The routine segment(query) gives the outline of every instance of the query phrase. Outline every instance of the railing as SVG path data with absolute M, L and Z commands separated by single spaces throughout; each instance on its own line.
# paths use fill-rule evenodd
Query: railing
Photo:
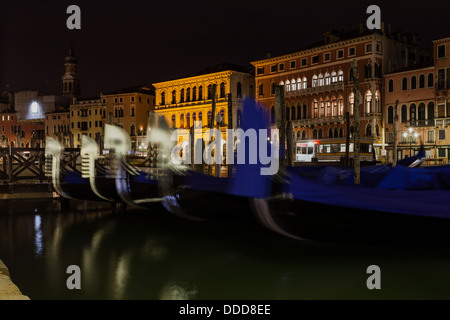
M 441 118 L 437 119 L 434 119 L 434 124 L 436 127 L 440 127 L 449 126 L 450 124 L 450 118 Z
M 285 96 L 289 96 L 302 95 L 310 94 L 320 92 L 334 91 L 343 90 L 344 88 L 344 82 L 343 81 L 339 82 L 338 82 L 327 85 L 311 87 L 297 90 L 293 90 L 287 91 L 285 92 Z

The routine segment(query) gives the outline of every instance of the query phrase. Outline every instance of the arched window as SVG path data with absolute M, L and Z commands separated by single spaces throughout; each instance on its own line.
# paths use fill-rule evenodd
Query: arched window
M 353 77 L 353 67 L 350 67 L 349 72 L 349 81 L 353 81 L 354 80 Z
M 426 108 L 424 103 L 420 103 L 418 107 L 418 115 L 419 125 L 424 125 L 425 123 Z
M 370 113 L 371 112 L 372 98 L 372 93 L 369 91 L 367 91 L 365 95 L 365 111 L 366 113 Z
M 192 116 L 193 124 L 194 126 L 195 124 L 195 123 L 197 120 L 197 116 L 196 112 L 193 112 Z
M 291 120 L 295 120 L 296 119 L 295 116 L 295 105 L 293 105 L 291 109 Z
M 202 112 L 199 112 L 198 114 L 198 118 L 199 122 L 202 122 Z M 203 127 L 203 124 L 202 125 Z
M 297 90 L 301 90 L 302 88 L 302 80 L 303 79 L 299 78 L 297 80 Z
M 270 110 L 270 119 L 272 124 L 274 124 L 276 121 L 276 117 L 275 108 L 273 105 Z
M 192 100 L 195 101 L 197 100 L 197 89 L 194 85 L 192 92 Z
M 411 79 L 411 89 L 417 89 L 417 80 L 416 76 L 412 76 Z
M 176 126 L 176 117 L 174 113 L 171 118 L 172 126 L 172 128 L 175 128 Z
M 331 127 L 328 129 L 328 136 L 329 138 L 333 138 L 333 131 Z
M 433 87 L 434 85 L 434 75 L 433 73 L 429 73 L 428 76 L 428 87 Z
M 263 94 L 263 84 L 261 84 L 263 83 L 259 84 L 258 89 L 258 93 L 261 97 Z
M 339 70 L 338 73 L 338 82 L 343 82 L 344 80 L 344 74 L 342 70 Z
M 223 109 L 220 110 L 221 122 L 219 124 L 220 127 L 224 127 L 225 125 L 225 110 Z
M 323 86 L 324 84 L 324 79 L 322 74 L 319 74 L 318 80 L 318 84 L 319 86 Z
M 337 81 L 337 73 L 334 71 L 332 71 L 331 76 L 331 81 L 332 83 L 336 83 Z
M 416 106 L 415 104 L 411 104 L 410 109 L 410 121 L 411 125 L 415 124 L 416 118 L 417 120 L 416 115 Z
M 379 98 L 380 96 L 379 93 L 378 89 L 375 93 L 375 101 L 374 112 L 379 113 L 381 112 L 380 107 L 380 103 Z
M 419 77 L 419 88 L 425 88 L 425 75 L 423 74 L 422 73 Z
M 301 107 L 300 102 L 297 106 L 297 119 L 301 119 Z
M 330 73 L 328 72 L 326 72 L 325 75 L 325 85 L 330 85 L 331 83 Z
M 188 88 L 186 90 L 186 102 L 190 102 L 191 98 L 191 90 L 192 89 Z
M 307 78 L 305 77 L 303 77 L 303 89 L 306 89 L 307 87 Z
M 332 116 L 337 116 L 338 114 L 338 106 L 337 104 L 336 97 L 332 97 Z
M 433 102 L 429 102 L 428 105 L 427 116 L 428 114 L 428 125 L 434 125 L 433 120 L 434 122 L 435 114 L 435 106 Z
M 225 98 L 225 84 L 223 81 L 220 85 L 220 98 Z
M 378 124 L 376 124 L 375 129 L 376 136 L 379 137 L 380 135 L 380 129 Z
M 303 130 L 302 133 L 302 140 L 306 140 L 307 139 L 307 135 L 306 130 Z
M 393 106 L 389 106 L 388 108 L 387 123 L 389 124 L 393 124 L 394 122 L 394 110 Z
M 285 88 L 288 93 L 291 89 L 290 82 L 288 79 L 286 82 Z
M 238 110 L 237 113 L 237 127 L 240 128 L 242 127 L 242 114 L 241 110 Z
M 317 139 L 318 137 L 318 133 L 317 129 L 314 129 L 313 132 L 313 139 Z
M 291 82 L 291 89 L 292 91 L 297 90 L 297 87 L 295 79 L 292 79 Z
M 354 125 L 350 126 L 350 138 L 353 138 L 354 136 L 354 126 L 352 126 Z
M 393 79 L 390 79 L 388 82 L 388 92 L 392 92 L 394 91 L 393 86 L 394 86 L 394 82 Z
M 401 123 L 407 123 L 407 107 L 406 105 L 402 105 L 401 110 Z
M 325 104 L 326 106 L 326 117 L 330 117 L 331 115 L 332 110 L 331 109 L 331 102 L 329 98 L 327 96 Z
M 271 84 L 271 94 L 274 95 L 275 93 L 275 84 L 273 81 Z
M 172 93 L 172 104 L 175 104 L 176 102 L 176 90 L 173 90 Z
M 238 82 L 237 85 L 237 98 L 242 98 L 242 86 L 240 82 Z
M 184 128 L 185 125 L 184 120 L 184 114 L 181 114 L 180 117 L 180 128 Z
M 344 132 L 343 127 L 340 127 L 339 132 L 339 137 L 342 138 L 344 137 Z
M 319 116 L 318 106 L 318 102 L 315 98 L 313 101 L 313 108 L 312 106 L 313 112 L 313 118 L 318 118 Z
M 165 105 L 165 94 L 164 90 L 161 94 L 161 100 L 160 105 Z
M 296 139 L 299 140 L 301 140 L 301 134 L 300 130 L 298 130 L 296 135 Z
M 371 137 L 372 135 L 372 128 L 371 124 L 367 124 L 365 133 L 366 137 Z
M 186 118 L 186 129 L 189 129 L 190 127 L 190 113 L 187 113 Z
M 318 83 L 318 79 L 317 75 L 313 75 L 312 80 L 312 87 L 317 87 Z
M 288 105 L 286 108 L 286 121 L 289 121 L 290 119 L 290 109 Z
M 404 91 L 408 89 L 408 81 L 406 77 L 403 77 L 402 80 L 402 90 Z
M 334 138 L 338 138 L 339 136 L 338 129 L 336 128 L 334 128 Z
M 303 114 L 302 118 L 305 119 L 307 118 L 307 108 L 306 101 L 303 105 Z
M 323 132 L 322 128 L 319 128 L 318 133 L 318 138 L 321 139 L 323 138 Z
M 323 100 L 321 97 L 319 104 L 319 117 L 324 117 L 325 111 L 325 105 Z
M 203 86 L 199 86 L 198 91 L 198 98 L 199 100 L 203 100 Z
M 180 103 L 183 103 L 184 101 L 184 95 L 185 97 L 184 93 L 185 93 L 184 89 L 181 89 L 180 92 L 180 101 L 179 99 Z
M 349 96 L 349 111 L 350 115 L 354 115 L 354 92 L 351 92 Z
M 343 110 L 344 104 L 343 97 L 341 96 L 339 96 L 338 107 L 338 115 L 343 115 Z
M 208 100 L 213 98 L 213 85 L 211 84 L 209 84 L 207 88 L 207 98 Z

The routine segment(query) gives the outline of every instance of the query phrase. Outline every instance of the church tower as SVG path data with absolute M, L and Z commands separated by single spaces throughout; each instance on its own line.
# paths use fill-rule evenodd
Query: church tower
M 65 73 L 62 78 L 63 82 L 63 96 L 76 97 L 80 97 L 80 80 L 77 69 L 77 59 L 75 56 L 74 49 L 71 47 L 69 51 L 69 55 L 65 59 Z

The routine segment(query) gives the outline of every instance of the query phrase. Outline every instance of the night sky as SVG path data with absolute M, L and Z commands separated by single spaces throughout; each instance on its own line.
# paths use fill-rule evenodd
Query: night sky
M 302 1 L 246 1 L 152 1 L 148 0 L 108 1 L 59 1 L 22 0 L 18 1 L 1 1 L 0 9 L 0 91 L 7 89 L 14 91 L 37 90 L 42 94 L 62 94 L 61 78 L 64 72 L 64 60 L 72 40 L 77 55 L 83 96 L 88 97 L 120 88 L 174 79 L 218 63 L 227 62 L 245 65 L 252 61 L 264 58 L 269 51 L 274 55 L 292 51 L 320 40 L 326 30 L 358 28 L 359 23 L 367 20 L 366 8 L 373 3 L 381 7 L 382 20 L 392 25 L 392 31 L 405 31 L 418 33 L 422 46 L 431 48 L 431 40 L 450 35 L 448 20 L 450 12 L 450 0 L 410 1 Z M 68 30 L 66 26 L 66 9 L 71 3 L 81 7 L 81 30 Z

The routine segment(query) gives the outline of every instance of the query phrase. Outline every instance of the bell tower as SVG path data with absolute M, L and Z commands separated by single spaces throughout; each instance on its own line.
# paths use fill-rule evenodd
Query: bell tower
M 69 51 L 69 55 L 65 59 L 65 73 L 62 78 L 63 82 L 63 96 L 76 97 L 80 97 L 80 81 L 77 69 L 77 59 L 72 45 Z

